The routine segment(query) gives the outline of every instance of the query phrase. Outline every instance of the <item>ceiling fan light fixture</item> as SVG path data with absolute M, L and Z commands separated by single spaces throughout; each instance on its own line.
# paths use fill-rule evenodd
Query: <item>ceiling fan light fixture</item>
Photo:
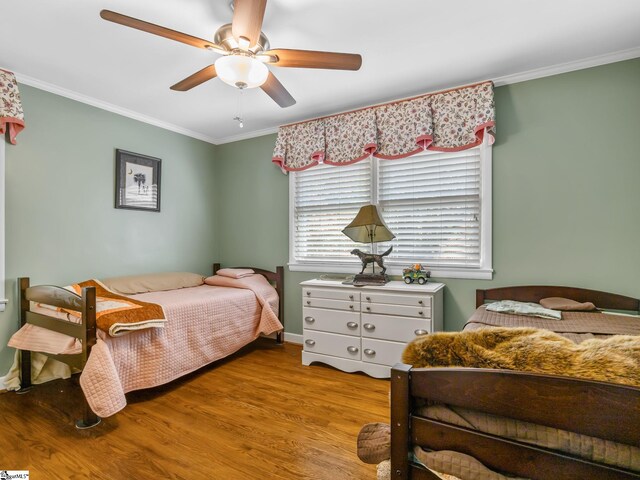
M 252 88 L 258 87 L 265 83 L 269 74 L 268 68 L 260 61 L 250 56 L 234 54 L 218 58 L 215 63 L 215 67 L 218 77 L 224 82 L 239 89 Z

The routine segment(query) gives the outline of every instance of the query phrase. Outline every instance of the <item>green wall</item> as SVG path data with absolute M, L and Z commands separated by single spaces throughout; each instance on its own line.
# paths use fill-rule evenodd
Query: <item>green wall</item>
M 6 296 L 10 301 L 5 312 L 0 313 L 0 377 L 9 369 L 14 351 L 5 346 L 9 337 L 17 328 L 16 277 L 29 276 L 33 282 L 64 285 L 89 278 L 173 270 L 209 273 L 211 262 L 218 258 L 215 178 L 215 146 L 26 86 L 20 85 L 27 127 L 18 137 L 16 146 L 6 145 Z M 114 209 L 115 148 L 162 158 L 161 213 Z
M 28 125 L 18 138 L 18 145 L 6 147 L 6 294 L 10 301 L 5 312 L 0 313 L 0 375 L 8 369 L 14 352 L 4 345 L 17 327 L 15 278 L 29 275 L 34 283 L 66 284 L 86 278 L 183 269 L 208 274 L 210 261 L 218 259 L 225 265 L 253 265 L 270 268 L 288 261 L 288 178 L 270 163 L 275 134 L 214 147 L 214 146 L 26 86 L 20 86 Z M 640 58 L 614 64 L 496 88 L 498 136 L 493 151 L 493 251 L 495 275 L 492 281 L 437 279 L 447 284 L 445 295 L 445 329 L 459 330 L 474 308 L 474 289 L 516 284 L 566 284 L 640 296 L 640 226 L 638 211 L 640 204 L 640 158 L 636 141 L 640 127 Z M 114 210 L 114 156 L 116 147 L 162 158 L 162 209 L 160 213 Z M 286 331 L 301 334 L 301 294 L 298 283 L 318 274 L 286 271 Z
M 493 238 L 494 278 L 490 281 L 450 279 L 435 279 L 445 283 L 445 329 L 459 330 L 474 309 L 475 289 L 518 284 L 551 284 L 579 286 L 640 297 L 640 183 L 640 156 L 637 140 L 640 130 L 640 58 L 618 63 L 496 88 L 495 94 L 498 135 L 493 150 Z M 253 263 L 266 267 L 287 263 L 288 256 L 288 178 L 270 163 L 275 134 L 216 147 L 216 157 L 220 212 L 220 258 L 224 264 Z M 301 334 L 301 294 L 298 282 L 318 275 L 286 271 L 286 331 Z

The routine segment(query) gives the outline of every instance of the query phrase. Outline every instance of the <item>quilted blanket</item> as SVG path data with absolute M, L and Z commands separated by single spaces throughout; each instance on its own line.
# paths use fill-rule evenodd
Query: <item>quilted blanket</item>
M 146 329 L 115 338 L 98 331 L 98 340 L 80 377 L 80 384 L 92 410 L 101 417 L 113 415 L 126 405 L 125 393 L 164 384 L 235 352 L 258 337 L 261 333 L 270 334 L 283 328 L 277 317 L 278 307 L 278 295 L 265 279 L 261 287 L 253 286 L 256 290 L 205 285 L 182 289 L 133 295 L 133 299 L 161 304 L 169 321 L 164 329 Z
M 115 337 L 136 330 L 164 326 L 166 322 L 165 316 L 161 306 L 157 304 L 145 302 L 111 292 L 98 280 L 93 279 L 66 287 L 80 296 L 84 287 L 96 287 L 96 321 L 97 327 Z M 80 318 L 80 312 L 71 310 L 59 309 L 72 316 Z

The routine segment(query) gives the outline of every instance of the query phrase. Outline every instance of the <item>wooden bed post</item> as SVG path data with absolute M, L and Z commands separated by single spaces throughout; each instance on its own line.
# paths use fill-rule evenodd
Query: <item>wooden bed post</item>
M 396 479 L 409 479 L 409 458 L 408 456 L 411 443 L 410 432 L 410 398 L 409 381 L 411 366 L 406 364 L 398 363 L 391 369 L 391 478 Z
M 18 393 L 25 393 L 30 390 L 32 386 L 31 375 L 31 352 L 27 350 L 20 350 L 20 389 Z M 19 289 L 18 296 L 18 302 L 20 306 L 20 328 L 26 324 L 26 313 L 29 309 L 29 302 L 26 297 L 26 291 L 30 285 L 30 280 L 28 277 L 18 278 L 18 285 Z
M 82 342 L 83 348 L 83 364 L 85 364 L 91 352 L 92 347 L 96 344 L 96 291 L 95 287 L 86 287 L 82 289 L 82 316 L 84 327 Z M 84 401 L 83 416 L 81 420 L 77 420 L 75 424 L 77 429 L 87 429 L 99 424 L 101 420 L 91 409 L 86 399 L 86 397 L 83 392 L 82 395 Z

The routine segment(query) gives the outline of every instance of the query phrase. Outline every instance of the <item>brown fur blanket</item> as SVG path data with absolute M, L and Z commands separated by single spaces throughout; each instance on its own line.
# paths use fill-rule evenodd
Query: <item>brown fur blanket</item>
M 408 344 L 403 353 L 403 362 L 418 367 L 467 367 L 514 370 L 575 377 L 623 384 L 635 386 L 640 386 L 640 336 L 617 335 L 604 339 L 591 339 L 577 344 L 551 331 L 531 328 L 488 328 L 479 330 L 458 332 L 443 332 L 418 337 Z

